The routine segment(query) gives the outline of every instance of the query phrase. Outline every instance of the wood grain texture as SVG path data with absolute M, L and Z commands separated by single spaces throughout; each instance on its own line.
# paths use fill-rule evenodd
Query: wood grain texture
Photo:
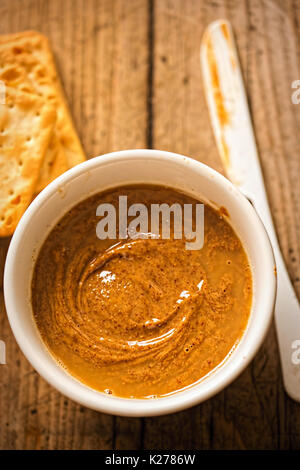
M 210 125 L 204 97 L 199 61 L 199 45 L 205 26 L 214 19 L 224 16 L 232 22 L 236 37 L 269 199 L 283 254 L 296 291 L 300 296 L 300 184 L 300 145 L 298 135 L 300 120 L 300 106 L 291 103 L 291 82 L 300 78 L 300 1 L 252 0 L 88 0 L 84 1 L 2 0 L 0 4 L 0 32 L 6 33 L 35 28 L 47 34 L 50 38 L 75 122 L 87 154 L 92 157 L 109 151 L 126 148 L 150 147 L 183 153 L 206 163 L 222 172 Z M 274 326 L 270 331 L 263 346 L 253 362 L 232 385 L 212 399 L 190 410 L 164 417 L 144 419 L 115 418 L 86 409 L 65 398 L 42 380 L 22 355 L 12 336 L 1 299 L 0 336 L 7 344 L 7 365 L 0 365 L 0 449 L 275 449 L 300 449 L 300 406 L 286 396 L 283 389 Z M 9 239 L 0 242 L 0 264 L 2 272 Z

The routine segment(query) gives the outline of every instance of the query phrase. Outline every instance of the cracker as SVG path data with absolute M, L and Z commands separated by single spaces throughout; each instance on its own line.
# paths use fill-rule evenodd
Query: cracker
M 62 145 L 60 142 L 56 132 L 54 131 L 41 166 L 40 175 L 37 185 L 36 192 L 40 192 L 45 187 L 55 178 L 68 169 L 66 158 Z M 22 91 L 33 93 L 35 93 L 35 91 L 27 76 L 25 69 L 21 66 L 5 62 L 5 54 L 4 56 L 2 65 L 0 62 L 0 79 L 10 86 L 12 86 Z
M 43 97 L 49 102 L 54 105 L 57 113 L 56 133 L 63 149 L 60 153 L 61 156 L 64 150 L 67 160 L 67 164 L 69 168 L 85 160 L 85 155 L 75 129 L 58 75 L 48 39 L 43 35 L 34 31 L 27 31 L 19 33 L 0 36 L 0 79 L 2 79 L 8 84 L 24 90 L 33 92 Z
M 56 113 L 54 107 L 45 102 L 42 98 L 32 94 L 20 91 L 11 87 L 6 87 L 6 104 L 0 104 L 0 236 L 8 236 L 12 234 L 23 213 L 31 201 L 39 175 L 41 165 L 52 134 L 56 118 Z
M 35 191 L 37 193 L 41 191 L 52 181 L 68 169 L 68 166 L 65 153 L 62 145 L 54 128 L 54 131 L 49 143 L 49 145 L 45 153 L 45 156 L 41 168 L 39 177 Z
M 40 175 L 37 185 L 36 193 L 40 192 L 45 187 L 55 178 L 68 169 L 65 153 L 56 132 L 53 132 L 51 139 L 41 166 Z M 0 79 L 4 81 L 8 85 L 16 88 L 22 91 L 33 93 L 36 92 L 27 76 L 25 68 L 16 64 L 5 62 L 5 54 L 3 58 L 4 62 L 0 64 Z

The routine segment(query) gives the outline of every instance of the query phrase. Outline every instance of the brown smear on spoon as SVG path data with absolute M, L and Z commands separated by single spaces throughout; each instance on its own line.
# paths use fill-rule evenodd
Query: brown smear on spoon
M 218 68 L 211 36 L 208 31 L 205 35 L 203 40 L 206 47 L 206 54 L 210 77 L 210 85 L 212 88 L 217 118 L 219 122 L 219 127 L 221 131 L 221 135 L 219 139 L 219 143 L 220 151 L 225 169 L 227 169 L 230 165 L 230 157 L 228 145 L 227 145 L 223 129 L 230 124 L 230 114 L 226 107 L 224 98 L 222 93 L 220 80 L 218 72 Z M 227 24 L 224 22 L 220 24 L 220 29 L 228 44 L 231 63 L 235 69 L 236 65 L 234 46 L 231 35 L 231 31 L 229 29 Z

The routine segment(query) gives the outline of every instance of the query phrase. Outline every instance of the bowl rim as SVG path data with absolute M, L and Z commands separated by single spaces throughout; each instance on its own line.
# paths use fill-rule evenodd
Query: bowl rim
M 276 290 L 276 279 L 273 273 L 275 264 L 273 252 L 269 238 L 261 220 L 248 200 L 229 180 L 212 168 L 192 158 L 166 151 L 142 149 L 135 149 L 108 153 L 88 160 L 70 169 L 51 182 L 32 202 L 23 215 L 11 240 L 6 259 L 4 273 L 4 296 L 8 319 L 15 338 L 22 352 L 37 372 L 49 383 L 63 394 L 78 403 L 98 411 L 120 416 L 142 417 L 155 416 L 177 412 L 200 403 L 213 396 L 230 384 L 246 367 L 254 357 L 263 342 L 271 322 L 275 300 Z M 155 399 L 132 399 L 105 395 L 104 393 L 94 390 L 78 381 L 62 368 L 66 380 L 59 380 L 53 371 L 47 369 L 27 340 L 22 333 L 22 323 L 15 304 L 13 284 L 13 267 L 18 261 L 16 254 L 17 249 L 22 240 L 22 236 L 31 219 L 49 197 L 61 187 L 80 175 L 90 171 L 97 167 L 111 162 L 116 163 L 121 160 L 139 160 L 146 158 L 175 162 L 182 165 L 188 165 L 201 172 L 204 176 L 212 179 L 215 184 L 232 192 L 237 196 L 236 200 L 251 217 L 254 224 L 250 225 L 254 236 L 260 236 L 264 246 L 264 254 L 269 264 L 270 274 L 267 285 L 266 294 L 264 320 L 260 330 L 256 332 L 256 338 L 250 341 L 250 349 L 247 356 L 234 363 L 229 361 L 222 369 L 222 377 L 215 382 L 204 380 L 190 386 L 182 391 Z M 238 357 L 238 346 L 233 353 Z M 201 383 L 202 389 L 196 390 Z

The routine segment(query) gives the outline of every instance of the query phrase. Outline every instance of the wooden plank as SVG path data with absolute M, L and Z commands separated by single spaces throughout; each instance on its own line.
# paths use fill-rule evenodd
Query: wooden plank
M 300 295 L 299 244 L 300 223 L 299 188 L 300 160 L 297 133 L 300 122 L 300 106 L 291 103 L 291 82 L 300 78 L 300 1 L 250 0 L 129 0 L 24 1 L 2 0 L 0 7 L 1 34 L 34 27 L 50 37 L 76 125 L 88 155 L 92 156 L 123 148 L 151 147 L 183 153 L 206 163 L 222 172 L 222 166 L 218 156 L 208 118 L 199 63 L 199 50 L 202 33 L 206 25 L 215 18 L 226 17 L 232 22 L 236 36 L 270 203 L 284 256 L 296 290 Z M 144 447 L 150 449 L 255 449 L 300 448 L 300 407 L 284 394 L 281 378 L 275 333 L 272 327 L 261 350 L 247 370 L 228 388 L 209 401 L 190 410 L 164 417 L 141 419 L 115 418 L 91 411 L 64 398 L 37 375 L 20 352 L 11 334 L 5 314 L 1 286 L 0 317 L 0 339 L 6 340 L 8 365 L 0 367 L 0 448 L 19 449 L 98 449 L 136 449 Z M 0 263 L 2 276 L 5 255 L 9 240 L 0 240 Z
M 87 1 L 15 1 L 8 0 L 0 2 L 1 34 L 32 28 L 47 34 L 50 38 L 76 125 L 88 155 L 93 156 L 117 149 L 140 147 L 146 147 L 147 125 L 148 66 L 148 4 L 147 0 Z M 140 421 L 125 423 L 121 420 L 86 409 L 65 398 L 42 380 L 21 354 L 12 336 L 4 312 L 3 300 L 1 301 L 0 336 L 7 344 L 7 366 L 1 366 L 0 385 L 0 448 L 19 449 L 90 449 L 99 449 L 113 448 L 116 442 L 120 449 L 129 447 L 133 441 L 138 445 L 140 434 Z M 1 272 L 3 271 L 4 259 L 8 241 L 1 241 Z M 127 437 L 130 429 L 130 443 Z
M 153 65 L 153 147 L 183 153 L 206 163 L 222 172 L 210 126 L 203 91 L 199 61 L 200 41 L 205 25 L 217 18 L 224 17 L 232 21 L 236 35 L 256 133 L 269 198 L 285 259 L 296 289 L 299 295 L 299 204 L 299 186 L 297 179 L 300 173 L 297 130 L 300 108 L 291 104 L 291 82 L 299 77 L 299 41 L 295 29 L 299 27 L 295 13 L 295 2 L 257 1 L 210 1 L 206 2 L 171 0 L 164 2 L 156 0 L 154 10 L 154 35 L 155 41 Z M 147 420 L 144 442 L 147 448 L 189 447 L 217 449 L 276 448 L 300 447 L 300 439 L 295 430 L 295 421 L 299 423 L 299 406 L 285 396 L 282 385 L 274 327 L 270 332 L 260 352 L 250 366 L 231 386 L 211 400 L 191 410 L 173 416 Z M 170 435 L 168 429 L 182 430 Z

